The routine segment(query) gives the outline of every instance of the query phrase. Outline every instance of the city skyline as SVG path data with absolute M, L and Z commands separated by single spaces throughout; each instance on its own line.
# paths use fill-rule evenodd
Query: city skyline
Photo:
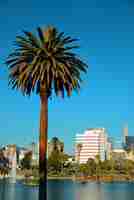
M 69 155 L 74 155 L 76 150 L 76 139 L 77 135 L 79 135 L 84 136 L 86 132 L 91 131 L 99 130 L 103 130 L 104 129 L 106 131 L 107 135 L 107 141 L 108 141 L 112 144 L 114 149 L 120 149 L 124 148 L 124 144 L 126 144 L 126 137 L 129 138 L 133 137 L 132 138 L 133 140 L 134 136 L 134 135 L 130 134 L 129 133 L 129 128 L 127 124 L 126 123 L 122 130 L 122 134 L 119 136 L 115 135 L 114 137 L 108 134 L 108 132 L 106 128 L 104 127 L 93 127 L 87 128 L 80 133 L 76 132 L 73 137 L 72 141 L 71 141 L 73 145 L 72 144 L 72 148 L 68 150 L 66 147 L 67 144 L 66 141 L 62 140 L 62 139 L 57 137 L 56 135 L 51 137 L 52 138 L 48 138 L 48 145 L 50 141 L 51 142 L 53 138 L 56 138 L 64 144 L 64 146 L 65 152 L 71 154 Z M 4 144 L 0 143 L 0 148 L 4 148 L 2 147 L 10 145 L 15 145 L 19 148 L 25 149 L 29 148 L 32 144 L 39 145 L 38 141 L 36 140 L 30 140 L 32 141 L 27 141 L 27 143 L 23 144 L 19 145 L 21 144 L 11 143 L 13 144 L 9 143 Z M 127 130 L 127 134 L 126 132 Z
M 38 141 L 39 100 L 38 96 L 34 95 L 31 98 L 23 97 L 20 92 L 13 91 L 8 88 L 7 77 L 7 72 L 3 63 L 8 54 L 17 34 L 24 29 L 32 31 L 39 25 L 43 27 L 48 24 L 55 24 L 59 30 L 64 31 L 74 37 L 79 38 L 81 48 L 77 53 L 86 60 L 89 65 L 88 75 L 84 77 L 84 81 L 80 95 L 75 94 L 69 99 L 64 100 L 55 98 L 49 102 L 49 138 L 56 136 L 66 141 L 66 149 L 69 153 L 73 146 L 73 138 L 76 132 L 81 132 L 88 127 L 105 127 L 110 135 L 115 136 L 121 136 L 124 124 L 128 123 L 130 135 L 134 134 L 134 128 L 133 124 L 134 114 L 134 82 L 133 78 L 134 72 L 134 28 L 133 24 L 134 18 L 133 12 L 134 8 L 133 2 L 116 0 L 109 2 L 102 0 L 101 2 L 92 0 L 90 2 L 86 0 L 84 6 L 82 1 L 69 0 L 67 5 L 62 1 L 54 2 L 52 8 L 52 3 L 40 0 L 40 4 L 33 2 L 31 8 L 31 2 L 24 1 L 22 2 L 8 0 L 7 2 L 0 4 L 1 40 L 1 56 L 0 65 L 2 66 L 0 72 L 1 85 L 0 90 L 1 94 L 0 107 L 0 118 L 1 122 L 0 131 L 1 143 L 12 143 L 25 144 L 29 141 L 33 140 Z M 38 6 L 38 12 L 36 9 Z

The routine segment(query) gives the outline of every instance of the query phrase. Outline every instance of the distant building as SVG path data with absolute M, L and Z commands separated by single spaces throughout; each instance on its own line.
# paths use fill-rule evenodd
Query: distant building
M 32 153 L 32 165 L 38 165 L 39 161 L 39 144 L 34 142 L 32 142 L 31 146 L 30 144 L 30 149 Z
M 127 151 L 127 155 L 126 159 L 133 161 L 134 161 L 134 155 L 133 151 L 129 151 L 128 153 Z
M 98 156 L 99 156 L 101 161 L 105 160 L 107 155 L 108 141 L 106 130 L 105 128 L 89 128 L 91 129 L 87 129 L 83 134 L 76 134 L 75 143 L 75 158 L 77 162 L 81 163 L 85 163 L 87 162 L 89 158 L 95 159 L 97 155 Z
M 112 159 L 115 160 L 122 160 L 127 159 L 127 154 L 125 150 L 123 149 L 113 149 L 112 154 Z
M 21 162 L 25 156 L 30 150 L 26 148 L 22 147 L 18 147 L 17 150 L 18 154 L 17 152 L 18 156 L 17 155 L 18 159 L 18 166 L 20 167 L 21 166 Z
M 124 148 L 125 150 L 134 151 L 134 136 L 129 136 L 128 125 L 124 127 L 123 133 L 124 141 L 123 139 L 124 144 Z
M 111 159 L 112 145 L 112 144 L 109 138 L 108 138 L 107 142 L 106 155 L 106 159 L 109 160 Z
M 5 167 L 9 167 L 9 160 L 6 156 L 5 158 L 4 151 L 4 149 L 0 149 L 0 168 L 1 170 L 5 168 Z M 1 175 L 1 174 L 0 173 L 0 175 Z
M 64 143 L 57 138 L 58 137 L 54 137 L 49 141 L 48 142 L 48 158 L 50 156 L 52 152 L 57 150 L 62 153 L 64 152 Z
M 128 136 L 128 125 L 126 125 L 123 130 L 123 140 L 124 146 L 126 144 L 126 140 Z
M 15 179 L 16 175 L 17 161 L 17 156 L 16 145 L 14 144 L 10 144 L 12 145 L 7 145 L 6 148 L 5 146 L 3 150 L 5 158 L 7 158 L 8 162 L 9 160 L 9 164 L 10 170 L 9 177 L 13 178 L 13 181 L 15 181 L 16 177 Z
M 126 146 L 125 146 L 127 150 L 134 150 L 134 136 L 126 136 Z
M 118 150 L 116 149 L 120 150 L 124 149 L 124 145 L 122 139 L 123 138 L 117 137 L 113 137 L 115 138 L 111 138 L 112 148 L 114 150 Z

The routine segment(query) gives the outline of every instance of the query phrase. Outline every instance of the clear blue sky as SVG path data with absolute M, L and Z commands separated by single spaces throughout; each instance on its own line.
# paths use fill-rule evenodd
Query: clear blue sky
M 65 147 L 68 152 L 72 152 L 73 140 L 76 133 L 84 131 L 87 127 L 106 127 L 110 135 L 120 137 L 124 123 L 128 123 L 129 127 L 130 135 L 134 134 L 134 45 L 134 4 L 132 0 L 114 0 L 110 1 L 104 0 L 70 0 L 66 1 L 60 0 L 57 1 L 53 0 L 49 1 L 39 0 L 25 0 L 21 1 L 15 0 L 0 0 L 0 63 L 1 67 L 0 76 L 1 79 L 0 84 L 0 143 L 3 144 L 9 143 L 26 144 L 38 139 L 39 101 L 38 96 L 34 95 L 31 98 L 23 97 L 20 92 L 16 92 L 9 89 L 7 83 L 7 75 L 3 63 L 4 60 L 12 48 L 12 42 L 15 40 L 16 34 L 20 34 L 22 29 L 33 30 L 39 25 L 43 27 L 49 24 L 53 24 L 58 27 L 60 31 L 64 31 L 74 37 L 80 38 L 80 43 L 81 47 L 79 53 L 89 65 L 89 71 L 82 86 L 80 95 L 75 94 L 69 99 L 62 100 L 58 99 L 53 99 L 49 104 L 49 139 L 53 136 L 57 136 L 65 141 Z

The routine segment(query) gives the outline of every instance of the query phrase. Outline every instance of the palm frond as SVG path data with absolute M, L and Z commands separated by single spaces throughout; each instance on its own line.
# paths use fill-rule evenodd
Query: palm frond
M 42 45 L 43 44 L 45 43 L 45 39 L 41 28 L 39 26 L 37 29 L 39 38 Z
M 9 55 L 6 60 L 6 64 L 9 70 L 9 85 L 14 89 L 20 89 L 24 95 L 29 95 L 36 90 L 36 94 L 40 93 L 42 86 L 48 97 L 54 93 L 58 96 L 64 97 L 66 93 L 69 97 L 74 90 L 78 92 L 80 88 L 80 84 L 82 81 L 81 74 L 87 72 L 88 67 L 76 54 L 73 50 L 79 47 L 75 42 L 77 42 L 77 39 L 66 36 L 64 32 L 60 32 L 54 27 L 50 26 L 45 29 L 37 28 L 37 36 L 31 32 L 23 31 L 23 36 L 17 36 L 14 44 L 15 48 Z

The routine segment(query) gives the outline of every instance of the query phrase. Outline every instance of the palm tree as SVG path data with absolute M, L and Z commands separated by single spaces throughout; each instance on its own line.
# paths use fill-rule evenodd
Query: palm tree
M 101 169 L 100 167 L 101 159 L 99 154 L 98 153 L 95 157 L 96 165 L 96 177 L 98 181 L 99 181 Z
M 40 188 L 46 184 L 47 170 L 46 164 L 47 142 L 48 118 L 48 101 L 50 97 L 54 94 L 64 97 L 64 95 L 70 96 L 73 90 L 79 91 L 80 87 L 81 79 L 81 72 L 87 72 L 87 66 L 76 54 L 71 51 L 79 46 L 72 44 L 78 40 L 73 39 L 69 36 L 65 36 L 64 32 L 59 32 L 54 26 L 49 26 L 44 29 L 37 28 L 37 35 L 31 32 L 23 31 L 24 35 L 16 37 L 15 48 L 11 54 L 10 53 L 6 61 L 9 71 L 9 85 L 14 89 L 20 89 L 24 95 L 29 95 L 36 90 L 36 92 L 40 97 L 41 106 L 40 115 L 40 124 L 39 147 L 39 164 L 40 184 Z M 42 194 L 42 189 L 39 194 L 40 199 L 46 199 L 46 189 Z
M 76 147 L 77 148 L 78 160 L 79 164 L 80 162 L 80 155 L 82 148 L 82 144 L 80 143 L 78 143 Z

